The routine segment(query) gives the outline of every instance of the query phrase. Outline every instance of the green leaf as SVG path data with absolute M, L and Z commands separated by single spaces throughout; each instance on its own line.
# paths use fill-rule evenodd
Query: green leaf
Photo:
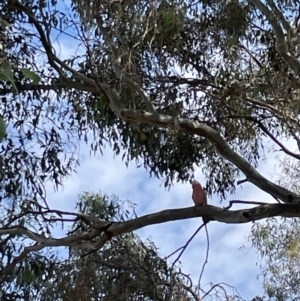
M 25 268 L 25 269 L 22 275 L 22 282 L 25 282 L 23 283 L 29 284 L 36 278 L 34 274 L 29 268 Z
M 32 80 L 33 81 L 32 83 L 33 85 L 37 85 L 40 81 L 41 79 L 39 75 L 32 71 L 26 68 L 21 68 L 21 71 L 25 77 Z
M 11 82 L 13 87 L 14 91 L 18 93 L 18 90 L 15 84 L 13 77 L 12 69 L 10 63 L 6 60 L 2 60 L 2 63 L 0 67 L 0 77 L 2 80 L 9 81 Z
M 3 118 L 0 116 L 0 142 L 5 138 L 6 134 L 6 123 L 5 123 Z
M 4 28 L 7 27 L 11 26 L 11 24 L 7 21 L 1 18 L 0 19 L 0 25 L 4 27 Z

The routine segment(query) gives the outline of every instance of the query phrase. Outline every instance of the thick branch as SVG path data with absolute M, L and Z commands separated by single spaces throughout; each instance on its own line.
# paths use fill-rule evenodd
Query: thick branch
M 241 170 L 245 175 L 248 181 L 252 183 L 264 191 L 281 200 L 287 203 L 296 201 L 300 201 L 300 196 L 297 195 L 284 188 L 271 182 L 264 177 L 246 160 L 232 149 L 226 141 L 221 136 L 217 131 L 203 123 L 198 122 L 194 122 L 188 119 L 181 118 L 160 114 L 157 112 L 154 113 L 152 108 L 149 113 L 141 110 L 135 110 L 125 109 L 116 90 L 112 89 L 106 84 L 99 84 L 93 79 L 87 77 L 69 66 L 54 55 L 48 41 L 43 34 L 41 27 L 29 9 L 16 2 L 17 8 L 21 9 L 27 13 L 41 35 L 41 40 L 48 54 L 49 62 L 53 64 L 56 69 L 59 65 L 73 74 L 75 78 L 92 88 L 93 87 L 100 92 L 104 92 L 109 99 L 109 106 L 117 116 L 125 120 L 140 122 L 158 126 L 166 128 L 167 127 L 178 129 L 187 133 L 205 137 L 212 143 L 220 154 L 222 156 Z M 252 3 L 266 16 L 273 27 L 277 36 L 278 48 L 282 47 L 286 48 L 284 35 L 281 28 L 272 12 L 262 3 L 258 0 L 248 0 Z M 118 51 L 107 34 L 101 23 L 97 24 L 102 30 L 102 32 L 113 53 L 114 59 L 118 58 Z M 139 91 L 137 91 L 146 102 L 147 94 L 144 95 L 141 86 Z M 117 69 L 117 73 L 123 71 Z M 119 73 L 118 76 L 124 76 Z M 70 86 L 70 83 L 65 84 Z
M 276 47 L 278 52 L 294 71 L 296 75 L 299 75 L 300 71 L 300 63 L 297 59 L 292 56 L 288 49 L 288 45 L 286 39 L 286 38 L 280 25 L 277 20 L 276 15 L 272 13 L 265 4 L 258 0 L 247 0 L 251 3 L 265 16 L 271 25 L 275 33 L 277 41 L 276 42 Z
M 289 23 L 285 18 L 281 11 L 280 11 L 276 5 L 273 0 L 267 0 L 268 5 L 269 5 L 274 12 L 274 13 L 280 21 L 281 22 L 283 26 L 286 31 L 287 32 L 288 32 L 292 29 Z
M 300 203 L 294 204 L 266 204 L 249 209 L 243 209 L 234 211 L 209 205 L 176 209 L 166 210 L 147 215 L 123 222 L 113 222 L 98 220 L 93 226 L 97 224 L 97 228 L 92 228 L 88 231 L 74 234 L 61 238 L 46 238 L 43 234 L 39 234 L 21 226 L 7 227 L 0 229 L 0 235 L 13 235 L 31 239 L 35 243 L 30 246 L 25 247 L 22 253 L 13 260 L 12 263 L 0 271 L 0 280 L 15 267 L 18 262 L 25 259 L 30 252 L 40 250 L 46 247 L 59 247 L 61 246 L 76 247 L 84 249 L 97 250 L 102 247 L 105 243 L 113 237 L 125 233 L 134 231 L 150 225 L 159 224 L 171 221 L 193 218 L 204 216 L 211 221 L 217 221 L 225 223 L 246 223 L 258 220 L 277 216 L 286 217 L 300 217 Z M 79 218 L 90 219 L 84 215 L 79 214 Z M 63 214 L 74 215 L 78 215 L 70 213 L 63 212 Z M 39 212 L 42 214 L 52 211 Z
M 146 215 L 130 220 L 123 222 L 115 222 L 98 220 L 97 225 L 97 229 L 90 229 L 90 231 L 78 233 L 61 238 L 48 238 L 43 235 L 34 232 L 24 227 L 17 226 L 4 228 L 0 229 L 0 235 L 9 235 L 24 236 L 40 244 L 44 245 L 44 247 L 50 246 L 54 247 L 59 246 L 68 246 L 84 248 L 92 247 L 92 243 L 88 244 L 83 244 L 97 236 L 108 235 L 111 237 L 137 230 L 150 225 L 159 224 L 171 221 L 181 220 L 193 218 L 197 218 L 202 216 L 206 217 L 211 221 L 216 221 L 229 224 L 235 224 L 246 223 L 267 218 L 278 216 L 290 218 L 295 217 L 300 217 L 300 203 L 293 204 L 265 204 L 249 209 L 231 210 L 210 205 L 165 210 L 158 212 Z M 70 215 L 78 215 L 70 213 Z
M 157 113 L 154 114 L 140 110 L 116 109 L 115 105 L 119 102 L 116 92 L 114 95 L 110 94 L 110 100 L 113 105 L 114 103 L 114 112 L 123 119 L 128 120 L 141 122 L 164 127 L 175 127 L 176 124 L 178 128 L 187 133 L 193 134 L 207 138 L 215 147 L 220 154 L 222 156 L 241 170 L 249 181 L 264 191 L 281 200 L 286 203 L 300 201 L 300 196 L 268 180 L 264 177 L 246 160 L 232 149 L 226 141 L 221 136 L 218 131 L 217 131 L 203 123 L 195 122 L 190 120 Z
M 300 197 L 286 189 L 269 181 L 265 178 L 248 162 L 236 152 L 232 150 L 228 143 L 222 138 L 218 131 L 217 131 L 203 123 L 195 122 L 190 120 L 157 113 L 151 113 L 140 110 L 130 110 L 123 107 L 118 94 L 115 90 L 110 88 L 108 84 L 100 83 L 101 87 L 105 92 L 109 99 L 109 103 L 110 107 L 118 117 L 127 120 L 151 124 L 166 128 L 167 127 L 174 128 L 176 124 L 178 128 L 187 133 L 193 134 L 207 138 L 215 147 L 218 152 L 226 159 L 240 169 L 245 175 L 248 181 L 252 183 L 261 189 L 286 203 L 300 200 Z M 60 83 L 60 87 L 74 88 L 79 84 L 65 79 Z M 101 92 L 93 80 L 90 79 L 95 85 L 80 87 L 88 91 L 95 89 L 95 91 Z M 73 73 L 77 73 L 76 71 L 69 67 L 68 68 Z
M 236 224 L 252 222 L 253 221 L 277 216 L 286 217 L 300 217 L 300 203 L 295 204 L 268 204 L 259 206 L 249 209 L 233 210 L 229 210 L 211 205 L 192 207 L 176 209 L 166 210 L 140 217 L 129 221 L 114 223 L 109 227 L 108 231 L 114 236 L 127 232 L 131 232 L 146 226 L 163 223 L 170 221 L 180 220 L 202 216 L 207 216 L 210 221 L 216 221 L 231 224 Z

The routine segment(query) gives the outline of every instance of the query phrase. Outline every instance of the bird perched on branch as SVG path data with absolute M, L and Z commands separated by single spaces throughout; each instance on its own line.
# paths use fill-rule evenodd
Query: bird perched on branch
M 207 198 L 206 194 L 204 190 L 199 182 L 194 180 L 195 181 L 191 181 L 192 189 L 193 189 L 192 198 L 196 206 L 202 205 L 206 205 L 207 203 Z
M 196 206 L 208 205 L 207 204 L 207 198 L 206 194 L 204 190 L 199 182 L 194 180 L 195 181 L 191 181 L 192 189 L 193 189 L 192 198 Z M 207 218 L 204 217 L 202 218 L 205 225 L 209 221 Z

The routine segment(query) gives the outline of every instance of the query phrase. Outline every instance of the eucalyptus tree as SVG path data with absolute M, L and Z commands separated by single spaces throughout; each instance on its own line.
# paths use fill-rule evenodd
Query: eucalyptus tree
M 154 2 L 140 0 L 104 1 L 19 1 L 3 0 L 1 4 L 1 59 L 0 104 L 1 114 L 8 125 L 7 140 L 1 145 L 1 192 L 4 217 L 0 229 L 9 259 L 0 276 L 3 277 L 31 252 L 40 250 L 47 246 L 67 246 L 81 249 L 100 250 L 113 238 L 151 224 L 205 215 L 209 220 L 230 223 L 244 223 L 275 216 L 298 217 L 300 196 L 296 191 L 268 179 L 257 171 L 259 158 L 266 152 L 265 142 L 268 138 L 277 149 L 296 161 L 300 159 L 299 148 L 295 151 L 283 142 L 284 137 L 300 146 L 299 127 L 299 1 L 267 0 L 196 1 L 164 0 Z M 90 214 L 63 212 L 48 208 L 43 184 L 50 179 L 57 186 L 75 169 L 78 162 L 77 147 L 80 140 L 86 141 L 93 152 L 101 151 L 105 145 L 110 145 L 115 154 L 122 156 L 125 164 L 132 160 L 148 169 L 151 176 L 164 177 L 166 187 L 177 181 L 186 182 L 192 178 L 195 168 L 201 168 L 207 180 L 206 189 L 208 194 L 217 193 L 222 201 L 236 190 L 236 186 L 247 181 L 274 197 L 274 204 L 253 204 L 258 206 L 233 212 L 213 206 L 172 210 L 119 222 L 107 219 L 94 219 Z M 90 230 L 68 234 L 60 240 L 50 237 L 49 214 L 67 220 L 70 214 L 87 225 Z M 27 237 L 36 243 L 21 250 L 19 257 L 11 256 L 10 236 Z M 33 229 L 38 223 L 43 230 L 42 234 Z

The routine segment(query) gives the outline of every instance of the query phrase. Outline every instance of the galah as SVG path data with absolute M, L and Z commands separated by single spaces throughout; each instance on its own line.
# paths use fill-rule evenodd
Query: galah
M 207 203 L 207 199 L 206 194 L 201 185 L 198 181 L 192 181 L 191 183 L 193 191 L 192 196 L 192 198 L 196 206 L 202 205 L 206 205 Z
M 191 183 L 193 191 L 192 196 L 192 198 L 196 206 L 208 205 L 207 204 L 207 197 L 205 192 L 201 185 L 198 181 L 192 181 Z M 204 224 L 207 224 L 209 221 L 210 220 L 205 217 L 202 217 Z

